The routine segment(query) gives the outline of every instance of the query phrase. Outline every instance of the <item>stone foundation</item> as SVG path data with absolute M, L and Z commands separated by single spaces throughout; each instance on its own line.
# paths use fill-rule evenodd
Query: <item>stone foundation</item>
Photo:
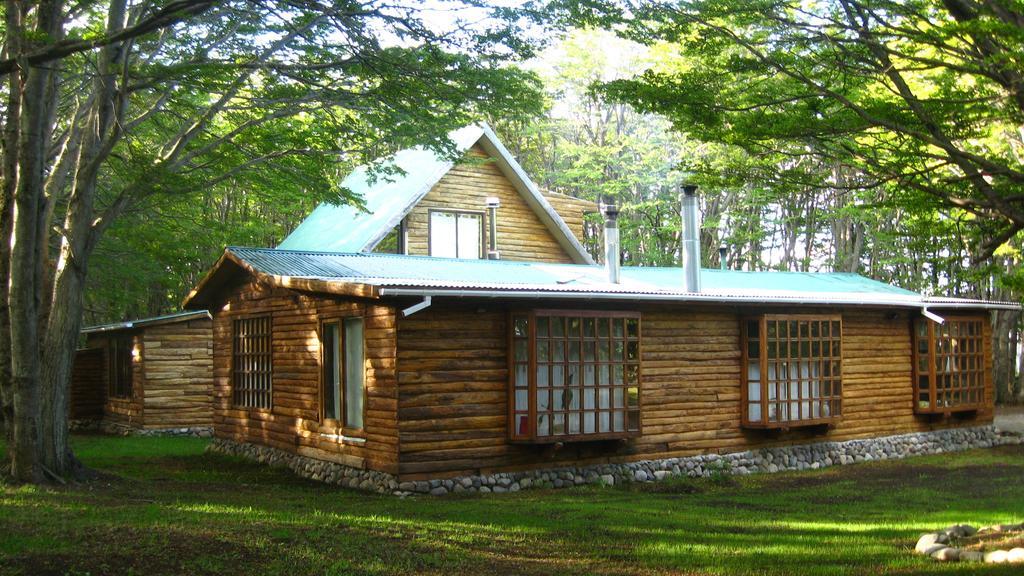
M 537 487 L 558 488 L 589 484 L 611 485 L 634 482 L 652 482 L 680 476 L 707 477 L 718 474 L 742 475 L 760 472 L 817 469 L 832 466 L 991 447 L 999 445 L 1024 443 L 1024 437 L 1000 434 L 992 425 L 926 432 L 859 440 L 776 447 L 720 455 L 716 454 L 581 467 L 567 467 L 423 481 L 398 482 L 395 476 L 381 472 L 357 469 L 338 464 L 300 456 L 274 448 L 217 438 L 208 446 L 208 451 L 242 457 L 262 463 L 289 468 L 301 477 L 363 490 L 402 496 L 417 494 L 440 495 L 465 492 L 502 493 Z
M 274 467 L 287 467 L 300 477 L 361 490 L 382 493 L 398 493 L 399 485 L 394 475 L 372 470 L 359 469 L 335 463 L 302 456 L 271 447 L 217 438 L 207 448 L 208 452 L 217 453 L 244 458 Z
M 98 432 L 102 431 L 102 420 L 95 420 L 77 419 L 75 420 L 69 420 L 69 431 L 74 432 Z
M 125 436 L 142 436 L 146 437 L 157 436 L 168 436 L 210 438 L 214 435 L 211 427 L 187 427 L 156 429 L 135 428 L 125 424 L 100 420 L 70 420 L 68 429 L 73 432 L 95 432 L 112 435 Z

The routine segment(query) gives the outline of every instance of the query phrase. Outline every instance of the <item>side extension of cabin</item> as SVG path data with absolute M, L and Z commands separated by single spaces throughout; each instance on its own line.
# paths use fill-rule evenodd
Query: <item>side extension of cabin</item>
M 72 374 L 69 417 L 76 427 L 94 427 L 117 432 L 140 431 L 176 431 L 180 433 L 205 434 L 212 428 L 212 372 L 213 364 L 212 319 L 206 311 L 175 314 L 84 329 L 85 346 L 77 352 Z

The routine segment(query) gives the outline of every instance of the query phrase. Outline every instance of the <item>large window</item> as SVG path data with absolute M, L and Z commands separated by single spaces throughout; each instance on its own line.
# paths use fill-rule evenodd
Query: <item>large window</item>
M 339 423 L 344 428 L 358 430 L 363 428 L 364 394 L 364 327 L 362 317 L 323 321 L 321 333 L 323 374 L 322 379 L 322 416 L 325 422 Z
M 744 425 L 752 427 L 779 428 L 830 423 L 840 416 L 842 391 L 841 370 L 842 355 L 841 318 L 837 315 L 764 315 L 743 321 L 743 340 L 744 384 L 742 393 Z
M 641 429 L 640 414 L 640 317 L 638 313 L 618 312 L 535 311 L 511 316 L 510 409 L 510 437 L 514 440 L 541 442 L 618 438 L 638 435 Z
M 133 376 L 133 335 L 118 335 L 110 338 L 108 342 L 108 352 L 109 396 L 115 398 L 130 398 L 132 394 Z
M 975 410 L 984 403 L 985 374 L 985 359 L 983 337 L 984 319 L 977 318 L 947 318 L 943 324 L 938 324 L 926 319 L 918 319 L 915 332 L 915 351 L 916 411 L 923 413 L 939 413 L 956 411 Z
M 272 407 L 272 355 L 271 316 L 261 316 L 234 320 L 233 330 L 232 367 L 233 402 L 236 407 L 268 409 Z
M 429 251 L 431 256 L 448 258 L 479 259 L 483 257 L 483 212 L 443 211 L 429 211 Z

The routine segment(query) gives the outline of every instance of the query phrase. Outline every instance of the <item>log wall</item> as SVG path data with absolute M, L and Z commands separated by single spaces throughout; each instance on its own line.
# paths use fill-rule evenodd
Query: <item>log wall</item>
M 224 304 L 215 311 L 213 324 L 214 430 L 216 436 L 237 441 L 258 443 L 359 468 L 368 468 L 393 473 L 397 472 L 397 391 L 395 383 L 395 312 L 393 308 L 376 304 L 305 295 L 282 289 L 273 289 L 251 282 L 232 292 Z M 319 323 L 322 318 L 361 314 L 364 318 L 366 399 L 363 431 L 355 433 L 338 431 L 320 423 L 320 364 Z M 272 317 L 272 409 L 237 408 L 233 405 L 231 390 L 231 343 L 233 319 L 268 314 Z
M 572 263 L 570 257 L 494 162 L 455 165 L 406 216 L 407 252 L 412 255 L 429 255 L 429 210 L 444 209 L 486 212 L 485 203 L 488 197 L 499 197 L 497 245 L 502 259 L 509 260 Z M 468 153 L 473 159 L 483 160 L 489 157 L 481 148 L 475 147 Z M 582 233 L 582 214 L 575 224 Z M 487 225 L 483 235 L 485 250 L 487 245 Z
M 413 479 L 485 473 L 496 471 L 684 456 L 710 452 L 727 452 L 780 444 L 873 437 L 961 425 L 979 425 L 992 421 L 991 334 L 985 331 L 987 367 L 986 408 L 973 415 L 945 419 L 914 414 L 910 319 L 907 312 L 843 310 L 843 418 L 831 429 L 796 429 L 790 432 L 752 430 L 741 428 L 741 386 L 740 315 L 755 312 L 711 307 L 682 309 L 650 308 L 642 310 L 642 436 L 625 442 L 567 444 L 561 448 L 507 443 L 507 368 L 506 311 L 498 307 L 447 308 L 437 304 L 398 323 L 398 407 L 401 479 Z M 834 310 L 806 311 L 780 309 L 779 313 L 838 312 Z
M 212 425 L 212 371 L 213 365 L 212 320 L 204 318 L 183 322 L 178 322 L 146 327 L 141 334 L 142 346 L 142 369 L 144 376 L 142 427 L 153 429 L 189 427 L 208 427 Z
M 544 196 L 559 214 L 579 241 L 583 242 L 585 235 L 585 215 L 593 213 L 599 213 L 599 206 L 594 202 L 577 198 L 563 194 L 547 191 L 542 191 Z

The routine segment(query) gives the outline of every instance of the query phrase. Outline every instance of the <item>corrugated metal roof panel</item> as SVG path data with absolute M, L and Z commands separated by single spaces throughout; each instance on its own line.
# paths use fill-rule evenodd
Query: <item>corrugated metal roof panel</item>
M 428 288 L 446 290 L 473 290 L 517 292 L 555 292 L 599 297 L 603 295 L 660 295 L 703 300 L 713 299 L 755 301 L 759 298 L 827 302 L 834 301 L 905 305 L 922 305 L 926 300 L 919 294 L 854 274 L 844 273 L 753 272 L 710 269 L 702 270 L 702 291 L 698 294 L 687 293 L 682 288 L 682 271 L 676 267 L 622 267 L 622 283 L 613 284 L 606 281 L 603 266 L 503 261 L 444 259 L 431 257 L 357 253 L 333 253 L 247 248 L 229 248 L 231 252 L 261 272 L 276 276 L 359 283 L 385 287 Z M 960 300 L 946 299 L 940 302 L 952 303 Z

